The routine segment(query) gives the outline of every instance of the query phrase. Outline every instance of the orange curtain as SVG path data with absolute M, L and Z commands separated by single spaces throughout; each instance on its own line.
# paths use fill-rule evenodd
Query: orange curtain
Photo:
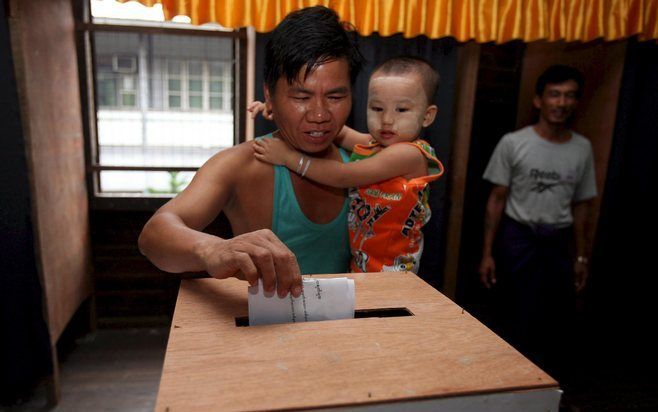
M 259 32 L 271 31 L 285 15 L 291 11 L 313 5 L 324 5 L 335 9 L 342 19 L 353 24 L 362 36 L 376 32 L 383 36 L 401 33 L 407 38 L 422 35 L 432 38 L 451 36 L 461 41 L 496 42 L 500 43 L 518 39 L 526 41 L 545 40 L 587 41 L 599 38 L 613 40 L 635 35 L 645 39 L 658 39 L 658 0 L 137 0 L 147 6 L 162 3 L 166 19 L 170 19 L 177 15 L 188 15 L 194 24 L 213 22 L 229 28 L 252 26 Z

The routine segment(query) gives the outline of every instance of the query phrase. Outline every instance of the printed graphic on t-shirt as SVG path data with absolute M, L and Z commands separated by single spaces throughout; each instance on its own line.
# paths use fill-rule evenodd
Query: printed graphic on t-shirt
M 360 250 L 353 250 L 352 253 L 353 255 L 354 263 L 358 269 L 362 272 L 366 272 L 367 270 L 366 271 L 367 264 L 369 260 L 369 256 L 364 252 Z
M 395 257 L 393 265 L 391 266 L 384 265 L 381 271 L 393 271 L 397 272 L 404 271 L 412 271 L 416 264 L 419 253 L 417 254 L 409 254 Z
M 545 171 L 534 168 L 530 170 L 530 178 L 534 181 L 530 189 L 531 192 L 542 193 L 546 191 L 552 192 L 553 189 L 561 185 L 569 185 L 574 179 L 572 174 L 568 174 L 567 178 L 563 180 L 560 173 L 554 170 Z
M 426 201 L 424 204 L 425 197 L 428 192 L 427 190 L 422 190 L 417 192 L 418 196 L 420 200 L 411 210 L 403 224 L 401 234 L 405 237 L 409 238 L 410 247 L 414 247 L 416 243 L 422 240 L 422 234 L 419 229 L 429 220 L 428 211 L 429 213 L 429 206 L 426 206 Z
M 361 237 L 361 242 L 360 246 L 362 246 L 364 241 L 375 236 L 375 233 L 373 227 L 380 218 L 392 208 L 388 205 L 382 207 L 379 203 L 375 204 L 374 206 L 366 202 L 360 195 L 358 190 L 350 193 L 351 200 L 350 205 L 350 220 L 348 223 L 349 229 L 355 231 L 355 238 Z

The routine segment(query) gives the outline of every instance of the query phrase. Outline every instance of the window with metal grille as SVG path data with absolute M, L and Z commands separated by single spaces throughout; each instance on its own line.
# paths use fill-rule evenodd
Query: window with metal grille
M 91 0 L 88 21 L 81 25 L 81 48 L 87 65 L 86 72 L 87 100 L 89 116 L 89 154 L 90 184 L 95 198 L 122 197 L 170 197 L 184 189 L 200 166 L 215 153 L 239 143 L 243 135 L 244 105 L 240 96 L 244 96 L 246 65 L 246 31 L 228 30 L 215 25 L 199 27 L 184 23 L 157 21 L 159 17 L 144 14 L 145 7 L 134 3 L 121 3 L 104 0 Z

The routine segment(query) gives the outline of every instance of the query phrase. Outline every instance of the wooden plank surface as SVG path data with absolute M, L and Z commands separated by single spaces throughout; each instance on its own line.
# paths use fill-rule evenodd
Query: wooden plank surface
M 462 222 L 464 213 L 464 203 L 473 120 L 481 46 L 473 42 L 468 42 L 459 46 L 458 54 L 457 85 L 456 107 L 452 133 L 452 141 L 450 159 L 451 170 L 448 175 L 449 183 L 449 216 L 447 220 L 446 250 L 453 251 L 459 251 L 461 247 Z M 454 299 L 456 295 L 460 253 L 446 253 L 444 269 L 444 283 L 442 289 L 448 297 Z
M 72 2 L 68 0 L 54 0 L 46 2 L 35 0 L 12 0 L 8 5 L 13 54 L 28 168 L 32 220 L 34 224 L 35 260 L 41 283 L 52 354 L 52 373 L 46 378 L 49 402 L 54 405 L 60 400 L 59 371 L 56 343 L 72 317 L 83 301 L 90 296 L 92 289 L 88 207 L 88 197 L 86 192 L 82 125 Z
M 41 278 L 51 343 L 55 344 L 71 318 L 80 305 L 91 293 L 92 288 L 88 204 L 85 175 L 82 123 L 73 12 L 71 2 L 67 0 L 40 1 L 36 0 L 11 1 L 12 10 L 10 22 L 23 129 L 25 135 L 30 184 L 33 221 L 36 225 L 35 234 L 37 267 Z
M 236 327 L 235 318 L 247 315 L 247 284 L 234 279 L 221 280 L 209 279 L 182 281 L 171 330 L 156 407 L 156 411 L 209 410 L 249 410 L 329 407 L 530 389 L 557 388 L 557 383 L 466 312 L 414 275 L 407 273 L 349 274 L 355 281 L 356 310 L 406 307 L 414 316 L 390 318 L 370 318 L 248 327 Z

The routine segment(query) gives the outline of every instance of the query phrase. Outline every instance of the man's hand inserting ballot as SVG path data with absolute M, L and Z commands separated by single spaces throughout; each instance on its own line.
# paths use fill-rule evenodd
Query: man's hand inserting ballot
M 302 280 L 295 256 L 274 234 L 271 230 L 265 229 L 239 235 L 231 239 L 224 239 L 216 238 L 200 243 L 198 253 L 207 271 L 212 277 L 220 279 L 231 277 L 246 280 L 253 286 L 257 284 L 261 277 L 265 293 L 272 296 L 276 292 L 279 297 L 285 297 L 289 292 L 295 297 L 299 297 L 302 290 Z

